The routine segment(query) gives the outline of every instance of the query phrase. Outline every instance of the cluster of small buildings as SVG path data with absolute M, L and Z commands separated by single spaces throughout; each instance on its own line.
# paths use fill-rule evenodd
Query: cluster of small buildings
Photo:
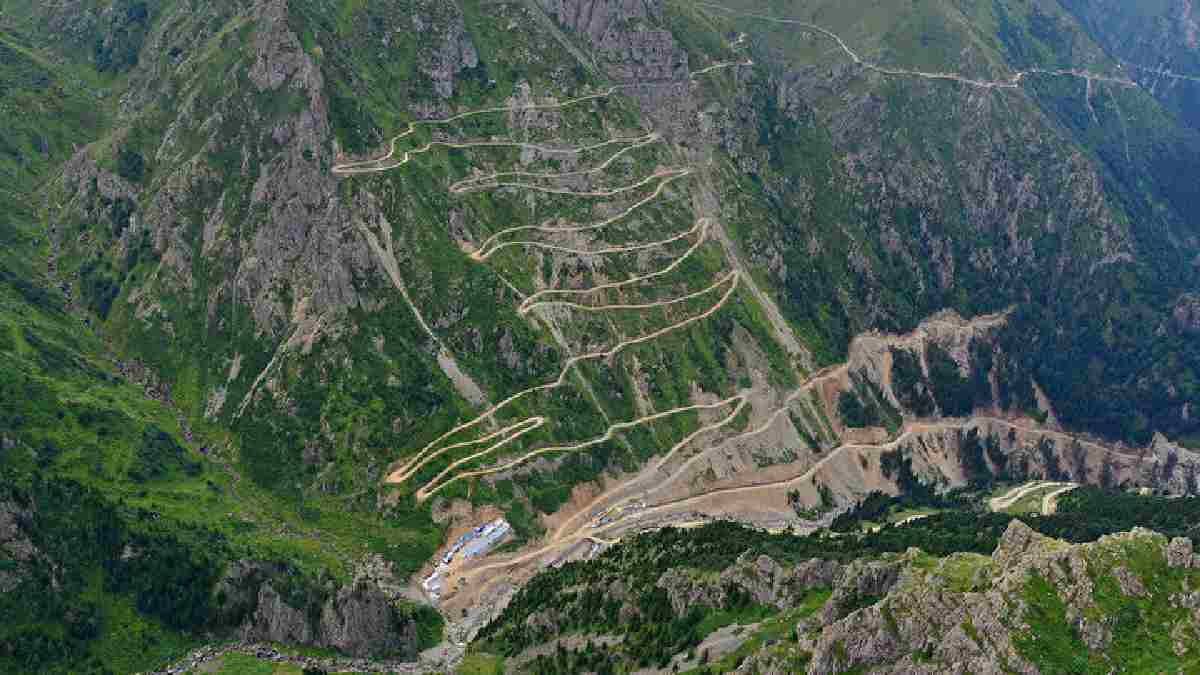
M 511 529 L 510 525 L 503 517 L 478 526 L 460 536 L 450 547 L 442 557 L 432 573 L 422 583 L 422 587 L 429 598 L 434 602 L 439 601 L 442 591 L 442 583 L 451 562 L 461 552 L 464 559 L 474 558 L 485 553 L 503 539 Z

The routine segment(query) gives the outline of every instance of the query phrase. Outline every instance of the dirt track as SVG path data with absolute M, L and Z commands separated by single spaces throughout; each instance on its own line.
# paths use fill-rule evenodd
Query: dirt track
M 696 1 L 696 5 L 724 13 L 731 16 L 802 27 L 815 31 L 834 41 L 852 62 L 867 69 L 884 75 L 950 81 L 984 89 L 1018 89 L 1023 79 L 1030 75 L 1065 76 L 1135 88 L 1139 86 L 1129 78 L 1075 69 L 1032 69 L 1017 71 L 1006 80 L 981 80 L 967 77 L 957 73 L 914 70 L 886 67 L 864 60 L 839 35 L 824 27 L 806 21 L 738 11 L 716 4 Z
M 1016 486 L 1004 495 L 989 500 L 989 506 L 992 511 L 1003 511 L 1011 508 L 1029 494 L 1044 490 L 1051 490 L 1042 497 L 1040 512 L 1044 515 L 1049 515 L 1055 511 L 1058 497 L 1079 487 L 1078 483 L 1066 482 L 1040 481 L 1033 481 L 1024 485 Z
M 517 309 L 522 316 L 534 307 L 551 304 L 584 311 L 648 310 L 682 304 L 727 286 L 719 300 L 702 313 L 640 337 L 626 339 L 607 349 L 573 356 L 567 360 L 555 381 L 519 391 L 439 437 L 390 473 L 385 482 L 406 482 L 429 463 L 449 452 L 486 444 L 482 450 L 456 460 L 415 491 L 417 501 L 424 501 L 457 480 L 508 470 L 545 453 L 578 451 L 610 440 L 616 433 L 674 414 L 715 406 L 694 405 L 612 424 L 603 436 L 574 444 L 539 449 L 490 467 L 467 471 L 467 465 L 500 451 L 549 422 L 544 416 L 531 416 L 477 438 L 445 445 L 450 439 L 490 420 L 517 400 L 564 385 L 573 366 L 583 361 L 609 358 L 628 347 L 647 342 L 700 321 L 720 310 L 736 291 L 742 274 L 735 268 L 705 289 L 667 300 L 645 303 L 588 304 L 540 298 L 558 295 L 585 295 L 651 280 L 672 272 L 705 241 L 710 224 L 698 218 L 691 229 L 661 240 L 584 250 L 538 241 L 503 241 L 504 237 L 519 232 L 562 234 L 600 230 L 626 217 L 639 208 L 659 198 L 670 183 L 692 173 L 691 167 L 659 169 L 632 184 L 611 188 L 583 190 L 523 181 L 552 181 L 600 174 L 630 152 L 662 140 L 657 133 L 614 139 L 575 148 L 562 148 L 512 141 L 432 141 L 397 158 L 399 142 L 416 132 L 417 127 L 443 125 L 474 116 L 526 110 L 553 110 L 613 95 L 622 88 L 621 84 L 602 92 L 555 103 L 483 108 L 440 119 L 415 121 L 389 142 L 389 151 L 379 158 L 340 164 L 333 168 L 334 174 L 351 176 L 394 170 L 436 147 L 463 149 L 486 147 L 514 147 L 552 154 L 579 154 L 618 145 L 624 146 L 591 168 L 557 173 L 506 171 L 465 179 L 452 184 L 448 190 L 455 195 L 481 190 L 520 189 L 585 198 L 611 198 L 658 182 L 653 192 L 620 213 L 597 223 L 568 227 L 524 226 L 510 228 L 491 235 L 470 256 L 482 264 L 499 251 L 511 247 L 533 248 L 581 256 L 624 254 L 660 247 L 695 236 L 698 240 L 664 269 L 587 289 L 546 289 L 524 299 Z M 483 391 L 458 367 L 452 355 L 422 317 L 404 286 L 388 236 L 385 244 L 364 225 L 362 231 L 385 266 L 393 282 L 428 335 L 441 347 L 439 360 L 458 376 L 453 378 L 464 397 L 482 405 Z M 751 65 L 751 61 L 715 63 L 694 73 L 693 77 L 722 68 Z

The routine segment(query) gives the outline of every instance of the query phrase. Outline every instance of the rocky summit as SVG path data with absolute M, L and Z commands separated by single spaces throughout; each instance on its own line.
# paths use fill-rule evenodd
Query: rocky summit
M 0 672 L 698 672 L 922 673 L 1197 672 L 1193 528 L 1200 509 L 1200 12 L 1190 0 L 1126 3 L 1103 0 L 209 0 L 0 0 Z

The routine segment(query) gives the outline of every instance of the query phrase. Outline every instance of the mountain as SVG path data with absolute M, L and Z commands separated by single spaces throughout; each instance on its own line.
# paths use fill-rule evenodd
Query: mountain
M 916 541 L 936 549 L 947 533 L 971 527 L 970 519 L 946 520 L 936 523 L 892 526 L 851 544 L 752 532 L 731 524 L 711 524 L 694 531 L 665 530 L 639 536 L 587 562 L 570 563 L 532 582 L 482 635 L 480 646 L 507 655 L 503 666 L 520 672 L 730 672 L 749 673 L 1186 672 L 1196 666 L 1198 643 L 1192 597 L 1196 564 L 1190 538 L 1169 538 L 1144 530 L 1107 535 L 1088 543 L 1070 543 L 1040 534 L 1019 519 L 988 524 L 984 539 L 966 551 L 932 554 L 902 545 Z M 1046 518 L 1032 524 L 1048 529 L 1062 524 L 1071 515 Z M 845 558 L 875 550 L 868 558 Z
M 405 0 L 86 0 L 0 2 L 1 173 L 0 258 L 4 560 L 3 669 L 126 671 L 154 668 L 194 647 L 237 637 L 383 659 L 424 657 L 427 668 L 447 667 L 549 563 L 589 556 L 638 531 L 720 517 L 760 527 L 823 527 L 873 494 L 937 494 L 960 486 L 1041 479 L 1192 496 L 1200 457 L 1200 275 L 1196 12 L 1188 1 L 1145 3 L 917 0 L 913 3 L 636 0 L 413 1 Z

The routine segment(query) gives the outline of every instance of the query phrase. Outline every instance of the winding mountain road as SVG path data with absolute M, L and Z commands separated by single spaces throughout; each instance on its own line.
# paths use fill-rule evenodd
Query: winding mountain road
M 1057 504 L 1059 497 L 1066 493 L 1074 490 L 1080 487 L 1076 484 L 1068 484 L 1044 496 L 1042 501 L 1041 512 L 1044 515 L 1051 515 L 1057 511 Z
M 546 151 L 548 146 L 512 141 L 431 142 L 415 150 L 404 151 L 400 160 L 395 160 L 398 143 L 414 133 L 422 126 L 441 126 L 477 116 L 494 114 L 546 110 L 557 110 L 584 102 L 608 97 L 620 90 L 622 86 L 613 86 L 602 92 L 578 97 L 557 103 L 535 104 L 520 106 L 497 106 L 462 112 L 445 118 L 415 120 L 408 123 L 407 129 L 390 139 L 388 152 L 377 158 L 343 163 L 332 166 L 331 172 L 336 175 L 350 176 L 390 171 L 405 165 L 418 155 L 426 153 L 436 147 L 467 149 L 479 147 L 508 147 L 527 148 L 539 151 Z M 548 150 L 565 154 L 576 154 L 620 142 L 620 139 L 610 139 L 599 144 L 570 149 Z
M 485 251 L 477 251 L 470 256 L 474 259 L 480 261 L 485 261 L 500 250 L 510 247 L 530 247 L 582 256 L 589 256 L 628 253 L 662 247 L 687 238 L 703 230 L 705 226 L 702 220 L 697 220 L 690 229 L 676 234 L 666 239 L 590 250 L 578 249 L 535 241 L 524 241 L 506 242 L 496 245 Z M 568 228 L 563 230 L 564 233 L 574 231 Z
M 725 274 L 707 288 L 670 299 L 644 303 L 616 303 L 591 305 L 565 300 L 542 300 L 547 297 L 591 294 L 657 279 L 675 270 L 705 242 L 709 226 L 705 219 L 697 219 L 691 229 L 660 240 L 587 250 L 538 241 L 503 241 L 504 237 L 519 232 L 566 234 L 600 230 L 617 222 L 660 197 L 669 184 L 692 173 L 691 168 L 659 169 L 631 184 L 612 188 L 582 189 L 553 186 L 530 181 L 555 181 L 599 175 L 629 153 L 662 140 L 658 133 L 618 138 L 573 148 L 492 139 L 473 141 L 431 141 L 418 148 L 401 152 L 397 145 L 423 126 L 445 125 L 475 116 L 534 110 L 553 110 L 613 95 L 627 84 L 614 86 L 602 92 L 555 103 L 492 107 L 464 112 L 446 118 L 410 122 L 405 130 L 390 140 L 387 153 L 377 158 L 338 164 L 332 169 L 336 175 L 353 176 L 394 170 L 437 147 L 460 149 L 506 147 L 528 149 L 545 154 L 581 154 L 619 145 L 624 146 L 590 168 L 561 172 L 503 171 L 456 181 L 448 189 L 452 195 L 485 190 L 518 189 L 583 198 L 611 198 L 657 183 L 653 192 L 616 215 L 595 223 L 570 227 L 524 226 L 509 228 L 491 235 L 469 257 L 481 264 L 501 250 L 512 247 L 533 248 L 578 256 L 624 254 L 657 248 L 696 236 L 695 243 L 663 269 L 586 289 L 545 289 L 523 299 L 517 310 L 522 316 L 537 306 L 557 305 L 588 312 L 655 309 L 683 304 L 726 287 L 720 299 L 701 314 L 689 317 L 643 336 L 623 340 L 609 349 L 569 357 L 556 380 L 522 390 L 483 411 L 478 416 L 444 433 L 389 474 L 384 482 L 397 483 L 407 482 L 431 462 L 453 451 L 484 445 L 482 450 L 455 460 L 415 492 L 420 503 L 458 480 L 508 470 L 545 453 L 580 451 L 607 441 L 620 432 L 679 413 L 722 407 L 726 403 L 693 405 L 610 425 L 604 436 L 570 445 L 553 446 L 531 451 L 509 462 L 477 470 L 459 471 L 471 463 L 496 453 L 550 422 L 543 416 L 531 416 L 474 439 L 447 444 L 450 439 L 491 419 L 518 400 L 562 386 L 573 367 L 582 361 L 609 358 L 628 347 L 647 342 L 700 321 L 720 310 L 738 289 L 741 273 L 736 269 Z M 385 246 L 365 225 L 361 229 L 426 332 L 439 345 L 443 344 L 419 313 L 401 279 L 394 255 L 390 255 L 390 236 Z M 718 62 L 693 73 L 693 77 L 729 67 L 753 65 L 751 61 Z M 446 360 L 453 363 L 453 357 L 442 347 Z M 745 403 L 741 397 L 735 397 L 731 402 Z
M 670 264 L 663 268 L 646 274 L 636 275 L 622 281 L 606 283 L 584 289 L 544 289 L 529 296 L 518 306 L 518 313 L 524 315 L 536 307 L 557 305 L 582 306 L 581 304 L 568 301 L 546 300 L 541 299 L 548 296 L 582 296 L 591 295 L 601 291 L 615 289 L 637 284 L 653 279 L 669 275 L 682 264 L 699 248 L 707 241 L 709 228 L 707 219 L 700 219 L 703 226 L 697 239 L 682 255 L 674 259 Z
M 1076 69 L 1029 69 L 1016 72 L 1007 79 L 995 80 L 985 80 L 968 77 L 959 73 L 905 69 L 884 66 L 865 60 L 837 34 L 828 28 L 806 21 L 736 10 L 717 4 L 699 1 L 695 5 L 724 13 L 730 16 L 797 26 L 815 31 L 834 41 L 845 55 L 855 64 L 884 75 L 951 81 L 983 89 L 1018 89 L 1026 76 L 1033 75 L 1067 76 L 1131 87 L 1139 86 L 1134 81 L 1125 77 L 1097 73 Z
M 1027 495 L 1036 491 L 1051 487 L 1060 487 L 1070 485 L 1069 483 L 1057 483 L 1049 481 L 1034 481 L 1023 485 L 1016 486 L 1003 495 L 990 499 L 988 503 L 989 507 L 992 511 L 1002 511 L 1010 508 Z
M 720 310 L 738 288 L 738 274 L 733 272 L 695 296 L 712 292 L 726 284 L 728 288 L 717 302 L 704 312 L 645 335 L 624 340 L 609 349 L 577 355 L 568 359 L 557 378 L 552 382 L 528 388 L 512 395 L 471 420 L 452 429 L 425 447 L 403 466 L 390 474 L 385 482 L 398 483 L 406 481 L 431 461 L 449 451 L 480 443 L 481 439 L 438 448 L 441 444 L 454 435 L 473 428 L 515 402 L 532 394 L 549 391 L 562 386 L 575 365 L 583 361 L 609 358 L 629 347 L 651 341 L 669 333 L 702 320 Z M 504 431 L 511 430 L 522 423 L 508 427 L 485 438 L 502 438 L 497 443 L 467 459 L 474 460 L 498 450 L 518 437 L 545 423 L 545 418 L 535 417 L 523 422 L 533 427 L 521 426 L 517 435 L 503 435 Z M 444 472 L 417 491 L 417 500 L 421 502 L 458 478 L 449 480 L 435 488 L 430 487 L 444 476 Z M 567 452 L 596 445 L 595 439 L 570 446 L 556 447 L 555 452 Z M 509 469 L 510 465 L 482 470 L 471 474 L 476 476 Z M 634 422 L 638 424 L 651 420 L 652 416 Z M 522 460 L 534 457 L 539 453 L 529 453 Z M 630 423 L 619 423 L 620 428 L 629 428 Z M 461 466 L 463 462 L 459 461 L 452 466 Z
M 690 170 L 665 170 L 640 181 L 633 188 L 640 187 L 661 178 L 653 192 L 615 215 L 597 222 L 585 225 L 565 226 L 555 226 L 533 225 L 517 226 L 498 231 L 486 239 L 471 256 L 475 261 L 485 261 L 497 251 L 506 246 L 518 246 L 532 243 L 521 241 L 496 243 L 498 239 L 515 232 L 541 232 L 553 234 L 567 234 L 594 231 L 605 228 L 626 218 L 644 206 L 658 199 L 666 188 L 674 181 L 690 175 Z

